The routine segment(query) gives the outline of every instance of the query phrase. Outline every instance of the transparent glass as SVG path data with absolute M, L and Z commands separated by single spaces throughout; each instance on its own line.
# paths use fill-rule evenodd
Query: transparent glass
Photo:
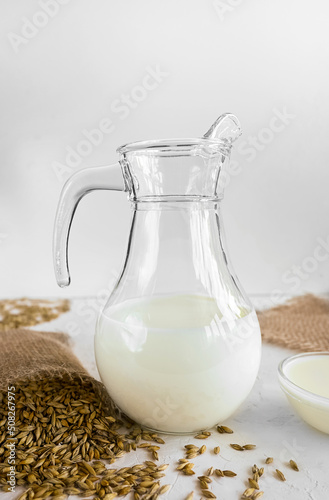
M 128 192 L 132 210 L 132 221 L 126 258 L 121 275 L 97 323 L 95 341 L 95 356 L 101 378 L 113 400 L 130 418 L 147 427 L 159 431 L 175 433 L 193 432 L 210 427 L 228 418 L 247 397 L 255 381 L 260 363 L 261 339 L 256 313 L 241 288 L 233 272 L 225 251 L 221 207 L 223 192 L 221 175 L 229 160 L 231 144 L 240 133 L 238 121 L 233 115 L 222 115 L 201 139 L 191 139 L 141 142 L 119 147 L 120 165 L 85 170 L 75 175 L 64 188 L 58 211 L 54 243 L 55 270 L 59 284 L 64 287 L 70 281 L 67 264 L 67 242 L 71 221 L 76 205 L 83 195 L 92 189 L 120 189 Z

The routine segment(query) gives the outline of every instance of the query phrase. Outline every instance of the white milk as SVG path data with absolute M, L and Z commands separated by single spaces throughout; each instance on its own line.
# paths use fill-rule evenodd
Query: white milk
M 229 323 L 223 320 L 215 299 L 201 296 L 178 295 L 153 297 L 149 299 L 127 301 L 120 305 L 108 309 L 99 319 L 95 341 L 96 361 L 101 378 L 116 404 L 132 419 L 150 428 L 167 432 L 191 432 L 210 427 L 230 416 L 248 395 L 255 381 L 260 361 L 261 338 L 256 313 L 241 308 L 238 312 L 238 319 L 234 319 Z
M 329 355 L 318 355 L 302 357 L 288 364 L 285 371 L 287 376 L 293 383 L 306 390 L 323 397 L 329 398 Z

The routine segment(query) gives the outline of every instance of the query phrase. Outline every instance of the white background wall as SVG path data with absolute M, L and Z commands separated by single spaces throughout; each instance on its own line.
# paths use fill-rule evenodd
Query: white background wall
M 226 232 L 231 259 L 241 281 L 248 293 L 272 293 L 276 288 L 288 293 L 327 292 L 329 287 L 329 174 L 328 163 L 329 141 L 329 4 L 324 0 L 275 0 L 226 0 L 215 2 L 211 0 L 112 0 L 61 0 L 18 0 L 14 2 L 0 1 L 1 108 L 0 175 L 0 296 L 93 295 L 108 286 L 119 273 L 128 237 L 130 210 L 125 194 L 101 192 L 90 195 L 82 202 L 75 218 L 70 245 L 72 286 L 63 292 L 56 287 L 52 267 L 51 244 L 54 215 L 61 187 L 69 173 L 58 174 L 58 163 L 65 165 L 69 148 L 76 149 L 85 138 L 83 131 L 99 127 L 101 120 L 107 118 L 113 122 L 113 130 L 76 165 L 66 171 L 117 161 L 116 147 L 127 142 L 143 139 L 202 135 L 220 113 L 232 110 L 241 120 L 245 132 L 233 157 L 242 171 L 229 179 L 224 206 Z M 157 86 L 125 113 L 117 107 L 123 94 L 140 95 L 136 89 L 150 69 L 158 66 L 164 74 Z M 282 127 L 274 117 L 283 111 L 290 115 Z M 317 250 L 320 237 L 327 243 L 327 250 Z M 246 144 L 258 137 L 256 147 Z

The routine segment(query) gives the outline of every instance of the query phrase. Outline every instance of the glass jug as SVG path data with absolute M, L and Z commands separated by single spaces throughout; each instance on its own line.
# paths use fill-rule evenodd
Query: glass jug
M 219 117 L 203 138 L 144 141 L 126 145 L 117 149 L 121 159 L 115 165 L 91 168 L 79 171 L 68 180 L 63 189 L 56 217 L 54 240 L 54 264 L 58 284 L 63 287 L 70 283 L 67 259 L 67 245 L 71 223 L 77 204 L 84 195 L 93 190 L 102 189 L 127 191 L 132 210 L 132 219 L 127 253 L 121 275 L 98 319 L 95 340 L 95 356 L 101 378 L 115 404 L 133 420 L 153 430 L 174 433 L 188 433 L 211 427 L 229 417 L 247 397 L 257 377 L 261 352 L 261 335 L 255 311 L 242 290 L 233 272 L 224 248 L 223 227 L 221 219 L 221 202 L 223 195 L 222 174 L 229 161 L 232 144 L 240 134 L 240 124 L 234 115 L 226 114 Z

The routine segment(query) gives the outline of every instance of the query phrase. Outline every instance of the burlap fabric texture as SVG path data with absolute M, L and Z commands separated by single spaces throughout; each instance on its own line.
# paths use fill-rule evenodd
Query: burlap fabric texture
M 263 340 L 289 348 L 301 351 L 329 351 L 329 300 L 309 294 L 294 298 L 282 305 L 277 306 L 268 310 L 257 313 L 262 333 Z
M 77 380 L 83 383 L 90 383 L 98 396 L 111 413 L 115 411 L 112 403 L 103 385 L 88 374 L 79 361 L 73 353 L 70 347 L 69 337 L 65 333 L 35 331 L 28 329 L 12 329 L 14 330 L 0 331 L 0 391 L 6 391 L 8 386 L 17 384 L 31 380 L 41 380 L 45 379 L 48 381 L 54 379 L 72 380 Z

